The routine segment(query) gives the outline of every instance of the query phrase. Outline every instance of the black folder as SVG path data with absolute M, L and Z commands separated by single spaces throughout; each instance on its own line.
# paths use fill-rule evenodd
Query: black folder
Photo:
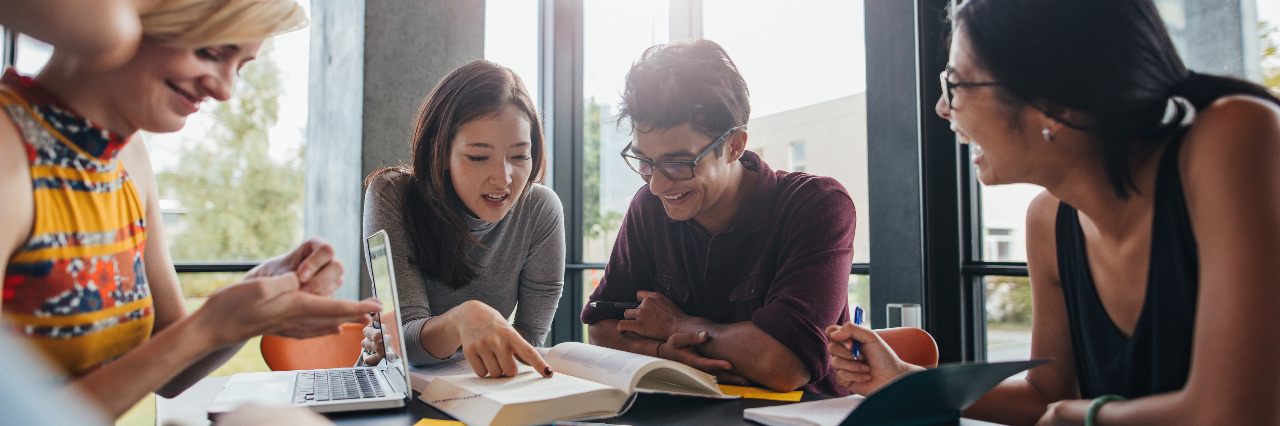
M 1047 359 L 1006 362 L 981 362 L 949 364 L 904 375 L 886 385 L 863 400 L 840 425 L 879 425 L 883 424 L 908 425 L 954 424 L 960 419 L 962 411 L 1005 379 L 1017 373 L 1051 361 Z

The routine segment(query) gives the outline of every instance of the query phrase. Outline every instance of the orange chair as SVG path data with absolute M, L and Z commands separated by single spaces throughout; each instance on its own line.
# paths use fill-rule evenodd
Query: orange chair
M 359 323 L 346 323 L 341 325 L 341 333 L 305 339 L 297 339 L 271 335 L 262 336 L 260 346 L 263 358 L 270 369 L 274 371 L 319 369 L 330 368 L 350 367 L 355 365 L 361 351 L 360 343 L 364 338 L 362 330 L 365 326 Z
M 912 327 L 898 327 L 876 330 L 875 331 L 898 356 L 904 362 L 928 368 L 937 367 L 939 356 L 936 342 L 927 331 Z

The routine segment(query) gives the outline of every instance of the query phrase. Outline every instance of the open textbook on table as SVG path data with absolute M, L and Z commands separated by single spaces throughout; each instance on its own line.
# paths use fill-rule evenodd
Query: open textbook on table
M 412 371 L 414 388 L 421 391 L 420 399 L 446 414 L 471 425 L 489 424 L 496 425 L 547 423 L 557 421 L 614 417 L 623 414 L 629 407 L 636 393 L 661 393 L 727 399 L 737 397 L 724 395 L 719 389 L 714 376 L 677 362 L 583 343 L 565 342 L 548 349 L 539 349 L 554 371 L 553 377 L 544 378 L 530 367 L 521 365 L 516 377 L 480 378 L 466 367 L 466 373 L 447 375 L 461 371 L 456 361 L 431 368 L 416 368 Z
M 1046 359 L 1028 361 L 963 363 L 946 365 L 902 375 L 866 397 L 855 395 L 846 397 L 775 406 L 747 409 L 743 411 L 745 419 L 772 426 L 795 425 L 829 426 L 842 425 L 930 425 L 961 420 L 961 412 L 1006 378 L 1022 371 L 1050 361 Z

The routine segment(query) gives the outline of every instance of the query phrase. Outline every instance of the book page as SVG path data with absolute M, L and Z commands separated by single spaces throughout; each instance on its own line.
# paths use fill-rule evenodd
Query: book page
M 744 419 L 772 426 L 791 425 L 835 426 L 841 424 L 865 398 L 859 394 L 845 397 L 782 405 L 744 409 Z
M 616 416 L 628 401 L 628 395 L 623 390 L 562 374 L 555 374 L 548 378 L 543 377 L 528 366 L 520 366 L 520 371 L 515 377 L 493 378 L 478 377 L 473 374 L 436 377 L 424 390 L 419 398 L 434 407 L 469 424 L 519 424 L 542 423 L 560 420 Z
M 555 346 L 544 356 L 556 372 L 561 372 L 622 389 L 629 393 L 639 390 L 678 394 L 688 394 L 723 397 L 716 386 L 714 377 L 695 369 L 673 361 L 597 346 L 573 342 L 566 342 Z
M 535 401 L 554 399 L 604 389 L 610 389 L 609 386 L 563 374 L 554 374 L 549 378 L 544 378 L 531 367 L 520 365 L 518 374 L 514 377 L 484 378 L 471 374 L 438 377 L 434 380 L 444 380 L 465 391 L 464 395 L 452 395 L 448 398 L 466 398 L 484 396 L 504 405 Z M 425 402 L 432 403 L 427 397 L 425 392 L 423 398 Z

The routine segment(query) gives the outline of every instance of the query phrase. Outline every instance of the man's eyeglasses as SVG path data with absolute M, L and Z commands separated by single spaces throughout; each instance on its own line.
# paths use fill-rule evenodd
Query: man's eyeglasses
M 950 81 L 951 70 L 945 70 L 940 73 L 940 79 L 942 87 L 942 94 L 948 110 L 953 109 L 954 90 L 958 87 L 976 87 L 1001 85 L 1002 83 L 998 82 L 956 83 Z
M 657 162 L 629 154 L 634 142 L 630 143 L 622 150 L 620 154 L 631 169 L 643 176 L 652 176 L 655 168 L 670 180 L 677 181 L 685 181 L 695 178 L 694 169 L 700 161 L 717 147 L 723 144 L 733 132 L 742 128 L 744 126 L 737 126 L 728 130 L 704 149 L 693 161 L 663 161 Z

